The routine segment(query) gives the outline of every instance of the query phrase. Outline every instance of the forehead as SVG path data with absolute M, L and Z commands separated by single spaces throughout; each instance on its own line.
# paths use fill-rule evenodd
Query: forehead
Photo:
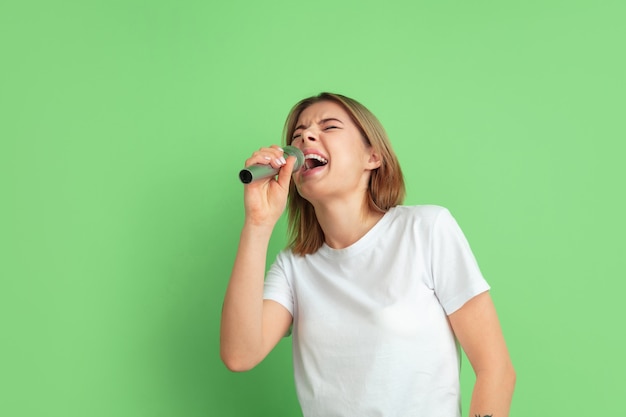
M 299 116 L 297 121 L 297 125 L 305 124 L 306 125 L 326 119 L 331 118 L 335 118 L 348 123 L 351 119 L 351 117 L 343 107 L 337 103 L 330 101 L 321 101 L 311 105 L 302 111 Z

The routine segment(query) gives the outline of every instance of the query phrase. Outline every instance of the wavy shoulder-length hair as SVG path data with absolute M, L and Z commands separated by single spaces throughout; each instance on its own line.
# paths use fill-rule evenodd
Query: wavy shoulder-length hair
M 361 133 L 364 140 L 380 157 L 381 165 L 371 172 L 368 187 L 367 204 L 369 209 L 383 213 L 403 202 L 405 194 L 405 186 L 402 172 L 397 157 L 394 153 L 387 135 L 381 123 L 367 108 L 357 101 L 348 97 L 338 94 L 324 92 L 318 95 L 303 99 L 294 106 L 289 113 L 284 126 L 284 143 L 290 145 L 299 117 L 304 110 L 315 103 L 326 101 L 339 104 L 350 116 L 353 122 Z M 314 206 L 300 195 L 292 181 L 290 185 L 288 209 L 289 246 L 294 253 L 300 255 L 313 254 L 323 245 L 325 238 L 316 216 Z

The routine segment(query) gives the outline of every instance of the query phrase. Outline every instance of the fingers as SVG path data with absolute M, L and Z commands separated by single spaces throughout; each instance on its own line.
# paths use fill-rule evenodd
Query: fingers
M 287 157 L 279 146 L 273 145 L 273 146 L 259 149 L 246 161 L 245 166 L 249 167 L 256 164 L 270 166 L 279 174 L 277 180 L 273 174 L 267 177 L 264 173 L 258 181 L 254 181 L 245 185 L 244 190 L 244 202 L 247 218 L 256 223 L 270 223 L 274 224 L 284 211 L 288 194 L 290 177 L 296 161 L 295 156 Z
M 247 167 L 257 164 L 266 165 L 271 165 L 273 168 L 278 169 L 282 167 L 286 164 L 286 159 L 283 150 L 278 145 L 273 145 L 268 148 L 262 148 L 252 154 L 251 158 L 246 160 L 245 165 Z
M 287 189 L 289 185 L 295 164 L 296 164 L 297 160 L 296 156 L 289 156 L 286 160 L 285 164 L 280 170 L 278 174 L 277 180 L 281 187 Z

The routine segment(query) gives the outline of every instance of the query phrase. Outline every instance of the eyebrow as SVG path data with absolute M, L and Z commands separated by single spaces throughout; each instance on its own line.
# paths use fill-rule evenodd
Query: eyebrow
M 318 124 L 324 124 L 331 121 L 335 121 L 343 124 L 343 122 L 339 119 L 332 117 L 328 118 L 326 118 L 319 121 Z M 294 130 L 294 132 L 300 129 L 304 129 L 308 126 L 306 126 L 302 124 L 300 125 L 298 125 Z

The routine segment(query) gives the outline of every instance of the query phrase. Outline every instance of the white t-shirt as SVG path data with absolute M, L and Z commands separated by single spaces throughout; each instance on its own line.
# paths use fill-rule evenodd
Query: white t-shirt
M 281 252 L 267 274 L 264 297 L 282 304 L 293 316 L 293 354 L 296 388 L 304 417 L 373 416 L 395 417 L 460 417 L 459 348 L 446 317 L 474 296 L 489 290 L 464 235 L 447 209 L 435 206 L 399 206 L 392 209 L 362 238 L 348 248 L 337 250 L 324 245 L 314 254 L 298 257 L 288 250 Z

